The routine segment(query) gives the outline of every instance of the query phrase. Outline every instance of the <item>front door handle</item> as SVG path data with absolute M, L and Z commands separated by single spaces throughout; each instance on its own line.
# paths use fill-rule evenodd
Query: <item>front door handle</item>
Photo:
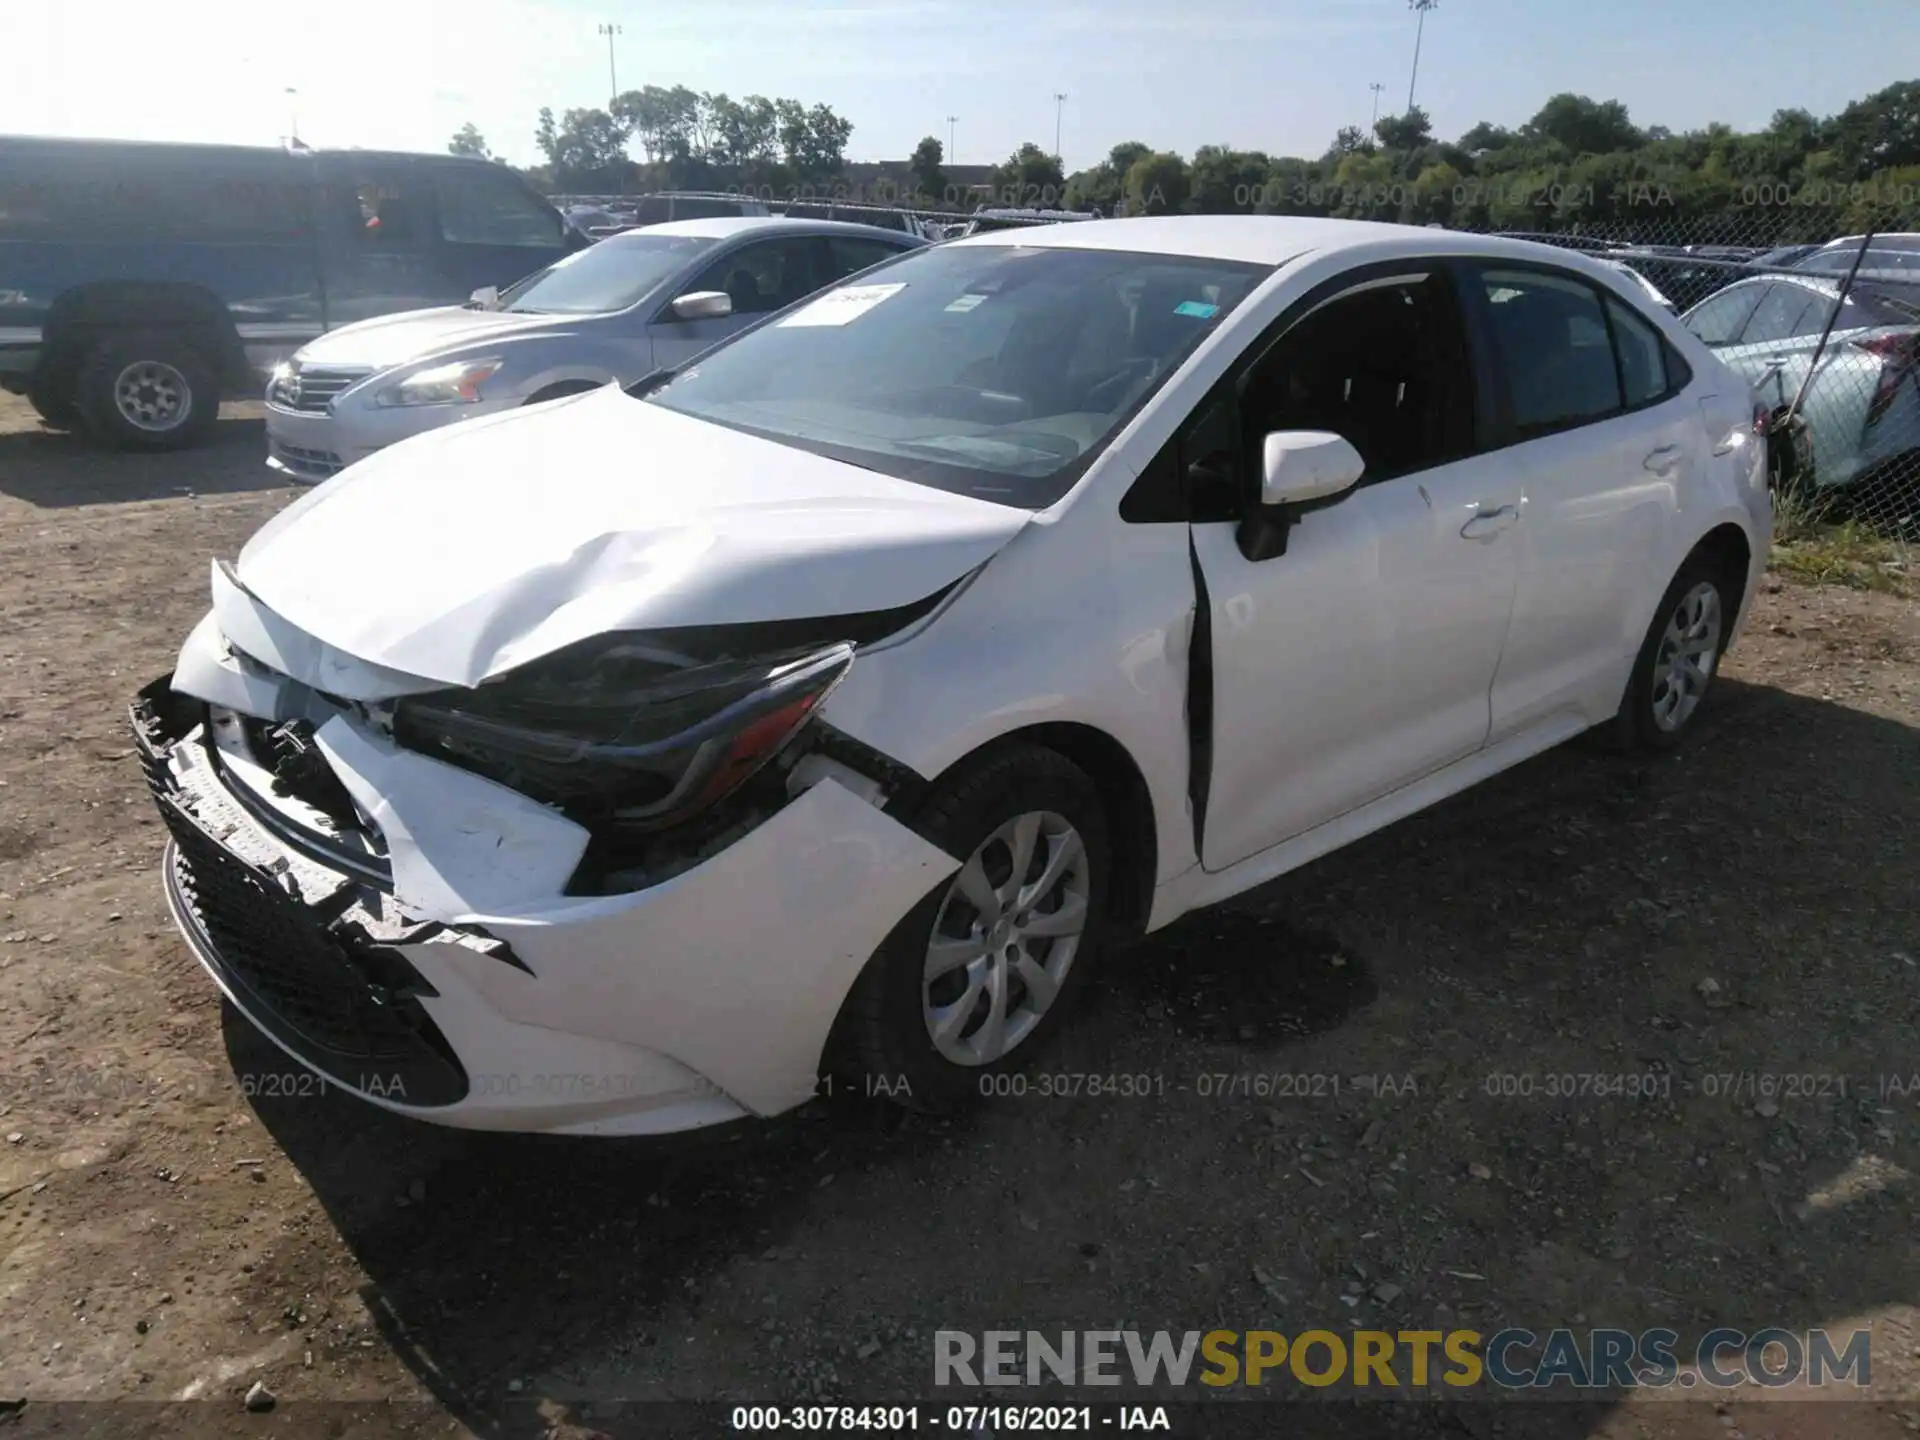
M 1675 444 L 1667 444 L 1659 447 L 1649 453 L 1643 461 L 1644 468 L 1656 474 L 1663 474 L 1671 470 L 1678 462 L 1681 452 L 1681 447 Z
M 1517 523 L 1519 516 L 1517 507 L 1513 505 L 1504 505 L 1491 511 L 1483 510 L 1464 523 L 1460 531 L 1462 538 L 1485 541 L 1493 538 Z

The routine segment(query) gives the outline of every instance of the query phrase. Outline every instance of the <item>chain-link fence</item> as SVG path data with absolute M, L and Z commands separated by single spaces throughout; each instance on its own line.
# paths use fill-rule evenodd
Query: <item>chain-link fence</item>
M 1772 456 L 1782 512 L 1798 522 L 1852 523 L 1903 545 L 1920 538 L 1920 204 L 1866 205 L 1856 198 L 1837 205 L 1774 204 L 1760 185 L 1753 205 L 1690 219 L 1657 211 L 1618 220 L 1542 224 L 1539 229 L 1496 231 L 1580 251 L 1632 273 L 1654 302 L 1670 309 L 1752 387 L 1773 413 Z

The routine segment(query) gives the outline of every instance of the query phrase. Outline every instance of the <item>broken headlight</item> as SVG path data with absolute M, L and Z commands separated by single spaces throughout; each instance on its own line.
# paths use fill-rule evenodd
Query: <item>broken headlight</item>
M 683 653 L 657 637 L 617 634 L 574 645 L 470 690 L 442 691 L 406 698 L 394 710 L 394 731 L 399 743 L 500 782 L 589 826 L 646 831 L 669 827 L 706 809 L 741 785 L 788 744 L 847 671 L 855 651 L 850 641 L 808 646 L 747 658 L 709 658 Z

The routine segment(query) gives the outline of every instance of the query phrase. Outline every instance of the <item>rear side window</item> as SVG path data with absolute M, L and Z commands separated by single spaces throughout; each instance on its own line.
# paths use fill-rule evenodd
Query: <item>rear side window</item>
M 1686 316 L 1684 324 L 1707 345 L 1716 346 L 1737 343 L 1742 330 L 1768 286 L 1763 283 L 1745 285 L 1735 285 L 1703 302 Z
M 122 149 L 80 147 L 53 156 L 9 155 L 0 160 L 0 234 L 9 238 L 70 242 L 162 241 L 220 243 L 290 242 L 305 239 L 310 217 L 308 189 L 303 171 L 285 157 L 159 146 Z
M 1581 280 L 1541 272 L 1488 270 L 1481 272 L 1494 341 L 1505 373 L 1515 427 L 1522 440 L 1597 420 L 1618 412 L 1624 405 L 1620 375 L 1599 293 Z
M 502 247 L 554 249 L 560 244 L 559 222 L 555 211 L 504 176 L 465 166 L 437 171 L 433 181 L 441 238 L 448 242 Z
M 332 168 L 324 193 L 334 223 L 356 248 L 373 253 L 411 252 L 426 243 L 432 230 L 430 210 L 418 176 L 403 168 L 391 167 L 376 169 L 341 166 Z
M 836 279 L 866 269 L 900 253 L 900 247 L 876 240 L 858 237 L 832 236 L 828 241 L 831 263 L 831 277 Z
M 1741 344 L 1770 343 L 1816 333 L 1823 327 L 1829 302 L 1816 292 L 1793 283 L 1782 282 L 1772 285 L 1741 333 Z
M 1654 328 L 1624 305 L 1609 297 L 1607 310 L 1620 360 L 1620 370 L 1626 405 L 1630 408 L 1658 401 L 1675 388 L 1668 373 L 1666 345 Z

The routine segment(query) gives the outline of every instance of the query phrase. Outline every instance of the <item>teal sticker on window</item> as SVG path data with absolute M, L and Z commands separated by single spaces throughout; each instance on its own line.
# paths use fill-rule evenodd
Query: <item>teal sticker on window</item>
M 1186 301 L 1175 307 L 1175 314 L 1204 319 L 1209 319 L 1218 314 L 1220 306 L 1196 301 Z

